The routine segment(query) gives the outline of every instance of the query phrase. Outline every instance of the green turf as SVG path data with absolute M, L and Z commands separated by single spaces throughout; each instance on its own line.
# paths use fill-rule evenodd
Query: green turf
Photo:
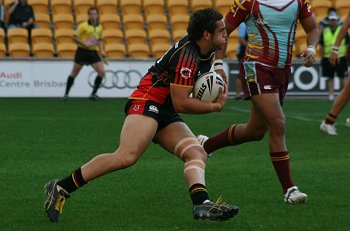
M 301 190 L 309 194 L 309 201 L 303 205 L 293 206 L 284 204 L 282 200 L 282 192 L 268 155 L 268 136 L 261 141 L 223 149 L 216 152 L 207 165 L 207 185 L 212 199 L 223 195 L 225 201 L 236 204 L 240 207 L 240 213 L 233 219 L 226 222 L 197 222 L 192 218 L 190 201 L 188 191 L 183 179 L 183 170 L 181 161 L 153 144 L 137 164 L 131 168 L 110 174 L 91 182 L 72 196 L 66 203 L 64 212 L 57 224 L 50 224 L 42 207 L 44 202 L 43 185 L 50 179 L 64 177 L 74 169 L 100 153 L 114 151 L 118 143 L 119 132 L 124 118 L 123 110 L 125 99 L 106 99 L 99 102 L 92 102 L 85 99 L 73 99 L 65 103 L 60 99 L 0 99 L 0 138 L 1 142 L 0 179 L 1 186 L 0 209 L 0 230 L 186 230 L 286 231 L 291 230 L 303 231 L 308 230 L 337 231 L 350 230 L 350 188 L 349 179 L 350 149 L 349 140 L 350 129 L 343 124 L 349 112 L 349 105 L 339 117 L 337 127 L 339 135 L 335 137 L 327 136 L 319 131 L 319 125 L 331 106 L 331 102 L 319 100 L 286 100 L 284 108 L 287 120 L 287 143 L 291 157 L 291 165 L 293 178 Z M 196 134 L 201 133 L 212 135 L 228 126 L 232 122 L 246 122 L 249 113 L 250 103 L 231 100 L 222 112 L 209 115 L 187 115 L 183 117 Z

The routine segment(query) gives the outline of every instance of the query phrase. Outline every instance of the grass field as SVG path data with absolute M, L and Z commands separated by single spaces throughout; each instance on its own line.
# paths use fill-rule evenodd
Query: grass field
M 48 221 L 43 209 L 44 200 L 43 185 L 50 179 L 63 177 L 99 153 L 114 151 L 118 143 L 119 132 L 124 118 L 123 110 L 125 99 L 105 99 L 99 102 L 92 102 L 85 99 L 73 99 L 65 103 L 60 99 L 0 99 L 0 135 L 1 145 L 0 176 L 1 186 L 0 209 L 0 230 L 66 230 L 179 230 L 192 231 L 197 230 L 274 231 L 304 231 L 308 230 L 337 231 L 350 231 L 350 185 L 349 181 L 350 147 L 349 143 L 350 131 L 343 123 L 350 110 L 348 105 L 338 120 L 338 136 L 332 137 L 320 132 L 319 124 L 329 110 L 331 102 L 319 100 L 286 100 L 284 108 L 287 120 L 287 144 L 290 152 L 292 173 L 294 180 L 301 190 L 309 194 L 309 201 L 303 205 L 293 206 L 284 204 L 282 200 L 282 192 L 268 155 L 268 137 L 261 141 L 228 148 L 217 151 L 207 164 L 207 186 L 213 199 L 223 195 L 225 201 L 238 205 L 241 212 L 233 219 L 226 222 L 197 222 L 192 217 L 190 200 L 188 190 L 184 182 L 182 162 L 156 145 L 152 144 L 139 162 L 131 168 L 110 174 L 91 182 L 72 196 L 68 201 L 58 223 L 54 225 Z M 196 134 L 201 133 L 212 135 L 226 127 L 232 122 L 244 122 L 247 118 L 250 106 L 249 102 L 231 100 L 222 112 L 208 115 L 188 115 L 182 116 Z

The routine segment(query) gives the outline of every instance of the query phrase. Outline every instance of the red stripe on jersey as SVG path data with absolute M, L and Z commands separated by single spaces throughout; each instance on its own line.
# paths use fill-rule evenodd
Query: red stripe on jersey
M 137 89 L 133 92 L 129 98 L 132 99 L 142 99 L 146 100 L 147 99 L 160 103 L 164 103 L 169 94 L 170 89 L 169 86 L 160 87 L 156 87 L 157 83 L 162 81 L 162 79 L 158 79 L 154 82 L 151 80 L 155 78 L 152 74 L 148 74 L 142 78 L 139 84 Z
M 176 84 L 188 86 L 193 86 L 194 81 L 194 77 L 197 73 L 198 69 L 198 65 L 196 60 L 194 57 L 193 50 L 188 47 L 185 47 L 181 52 L 179 60 L 175 70 L 175 75 L 173 83 Z

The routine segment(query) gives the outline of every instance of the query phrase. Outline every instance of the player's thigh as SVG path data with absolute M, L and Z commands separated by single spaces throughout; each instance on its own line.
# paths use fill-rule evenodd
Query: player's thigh
M 156 120 L 150 117 L 143 115 L 136 114 L 132 114 L 127 116 L 125 120 L 121 132 L 120 137 L 119 152 L 124 153 L 141 156 L 146 149 L 152 141 L 156 133 L 157 129 L 157 124 Z
M 100 61 L 95 63 L 94 63 L 91 65 L 92 67 L 97 73 L 100 77 L 104 77 L 105 73 L 105 71 L 103 63 Z
M 185 123 L 181 122 L 172 123 L 156 133 L 155 139 L 163 148 L 179 157 L 181 159 L 198 158 L 206 160 L 206 155 L 204 150 L 197 140 L 196 136 L 192 132 Z
M 257 133 L 257 136 L 262 136 L 266 133 L 267 129 L 265 122 L 264 116 L 257 108 L 253 107 L 252 106 L 251 112 L 249 117 L 248 122 L 246 125 L 246 129 L 249 134 L 256 133 Z M 237 129 L 239 129 L 238 127 Z
M 283 124 L 285 119 L 284 114 L 282 108 L 280 104 L 279 95 L 278 93 L 272 93 L 270 94 L 266 94 L 256 95 L 251 98 L 253 103 L 253 107 L 255 108 L 257 113 L 259 113 L 265 122 L 267 126 L 272 125 L 278 122 L 283 122 Z

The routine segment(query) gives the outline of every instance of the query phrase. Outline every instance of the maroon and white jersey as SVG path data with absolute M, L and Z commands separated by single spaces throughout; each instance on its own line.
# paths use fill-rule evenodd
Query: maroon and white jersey
M 234 0 L 230 10 L 226 16 L 226 21 L 231 24 L 234 28 L 238 27 L 241 22 L 245 21 L 247 26 L 248 40 L 244 61 L 255 61 L 269 66 L 281 68 L 287 67 L 291 65 L 292 53 L 292 48 L 298 19 L 303 19 L 309 17 L 313 14 L 311 9 L 309 0 Z

